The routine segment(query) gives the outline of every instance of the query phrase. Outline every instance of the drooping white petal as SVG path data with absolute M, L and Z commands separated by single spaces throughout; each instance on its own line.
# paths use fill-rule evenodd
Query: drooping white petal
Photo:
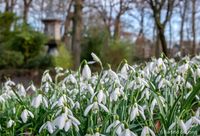
M 101 103 L 102 102 L 104 97 L 105 97 L 105 95 L 101 89 L 97 95 L 98 104 L 99 103 Z
M 105 112 L 109 112 L 108 108 L 102 104 L 99 103 L 99 105 Z
M 184 120 L 179 120 L 179 125 L 182 130 L 183 130 L 184 134 L 185 134 L 189 133 L 187 132 L 187 128 L 183 121 Z
M 12 127 L 15 122 L 14 121 L 10 119 L 7 123 L 7 128 L 8 128 Z
M 55 119 L 55 124 L 53 124 L 59 128 L 59 129 L 63 129 L 65 125 L 66 117 L 66 115 L 64 113 L 62 114 L 58 117 Z
M 89 112 L 92 108 L 94 104 L 90 104 L 85 110 L 84 112 L 84 116 L 87 116 Z
M 72 125 L 72 124 L 71 120 L 69 120 L 65 123 L 64 130 L 65 128 L 65 132 L 67 132 L 70 128 Z
M 31 105 L 32 106 L 36 108 L 38 108 L 42 102 L 42 95 L 40 94 L 34 98 L 33 99 Z

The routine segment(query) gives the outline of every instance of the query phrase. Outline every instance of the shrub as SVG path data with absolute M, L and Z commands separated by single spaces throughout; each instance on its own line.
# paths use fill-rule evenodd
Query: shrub
M 83 41 L 82 42 L 81 48 L 82 48 L 81 56 L 81 60 L 85 60 L 84 59 L 88 60 L 92 60 L 92 58 L 90 54 L 92 53 L 90 52 L 93 52 L 99 56 L 100 56 L 100 53 L 102 50 L 103 45 L 105 41 L 106 36 L 106 32 L 102 30 L 98 29 L 100 28 L 92 27 L 94 28 L 90 28 L 86 33 L 87 37 L 84 37 Z
M 21 52 L 13 51 L 3 50 L 5 51 L 1 51 L 0 54 L 0 68 L 14 68 L 22 66 L 22 65 L 24 62 L 24 57 L 22 53 Z
M 131 43 L 123 41 L 112 41 L 108 47 L 103 49 L 101 53 L 101 57 L 104 64 L 108 63 L 111 64 L 112 64 L 112 68 L 117 68 L 117 67 L 123 59 L 125 59 L 130 63 L 132 62 L 133 56 L 133 48 L 131 44 Z
M 17 32 L 15 36 L 13 37 L 10 45 L 10 49 L 16 51 L 20 52 L 24 55 L 25 63 L 27 63 L 29 59 L 34 58 L 38 56 L 42 50 L 47 39 L 46 38 L 42 33 L 32 30 L 31 28 L 26 26 L 22 26 L 22 28 L 18 30 L 16 30 Z
M 50 67 L 54 66 L 53 65 L 52 58 L 50 55 L 43 54 L 41 54 L 37 56 L 29 59 L 27 62 L 27 64 L 23 67 L 28 68 L 39 68 L 44 69 Z
M 53 60 L 53 65 L 56 66 L 62 67 L 65 68 L 69 68 L 72 64 L 71 56 L 69 52 L 65 47 L 64 45 L 60 45 L 58 48 L 58 55 L 56 56 L 51 56 L 53 57 L 52 60 L 53 58 L 52 62 Z

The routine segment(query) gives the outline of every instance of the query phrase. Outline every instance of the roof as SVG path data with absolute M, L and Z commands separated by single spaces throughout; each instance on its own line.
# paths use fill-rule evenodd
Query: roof
M 59 22 L 59 23 L 63 21 L 61 19 L 49 18 L 45 18 L 47 19 L 42 19 L 43 24 L 44 23 L 49 22 Z

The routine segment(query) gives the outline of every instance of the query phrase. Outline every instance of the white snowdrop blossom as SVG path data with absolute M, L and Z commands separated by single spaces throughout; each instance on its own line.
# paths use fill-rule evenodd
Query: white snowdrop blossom
M 57 129 L 61 129 L 65 128 L 63 129 L 67 132 L 70 128 L 70 127 L 74 126 L 77 131 L 79 130 L 78 125 L 80 125 L 80 122 L 74 117 L 70 115 L 67 115 L 67 113 L 62 113 L 61 115 L 56 118 L 53 122 L 53 124 L 57 127 L 59 128 Z
M 135 133 L 128 129 L 124 129 L 118 136 L 137 136 Z
M 43 129 L 47 129 L 50 134 L 52 134 L 55 130 L 55 126 L 51 123 L 53 122 L 48 121 L 42 125 L 39 130 L 39 132 L 40 134 Z
M 25 123 L 28 121 L 28 117 L 31 116 L 29 117 L 34 118 L 34 116 L 32 112 L 26 109 L 24 109 L 21 114 L 21 118 L 24 124 Z
M 149 127 L 145 126 L 142 131 L 141 134 L 141 136 L 147 136 L 151 135 L 152 136 L 157 136 L 155 134 Z
M 82 77 L 86 79 L 90 79 L 91 77 L 91 71 L 88 65 L 86 65 L 88 64 L 84 65 L 82 72 Z
M 120 120 L 116 120 L 108 126 L 106 130 L 106 133 L 110 133 L 111 131 L 111 129 L 116 129 L 116 134 L 118 135 L 123 132 L 122 131 L 124 128 L 124 124 L 119 121 Z
M 11 128 L 15 122 L 14 120 L 10 119 L 7 123 L 7 128 Z
M 25 97 L 26 95 L 26 91 L 23 85 L 22 84 L 18 84 L 17 87 L 19 96 L 21 96 Z
M 92 113 L 97 113 L 98 110 L 99 112 L 99 108 L 102 108 L 105 112 L 109 112 L 108 108 L 104 105 L 100 103 L 96 102 L 95 102 L 91 104 L 85 109 L 84 113 L 84 117 L 85 115 L 86 117 L 91 110 L 94 112 Z
M 123 95 L 124 93 L 118 86 L 117 89 L 116 87 L 112 93 L 111 91 L 110 98 L 111 103 L 113 101 L 117 101 L 119 97 Z
M 48 107 L 48 103 L 47 99 L 43 96 L 41 95 L 43 94 L 40 94 L 34 98 L 33 99 L 31 103 L 31 104 L 34 108 L 38 108 L 41 104 L 42 102 L 44 104 L 47 109 Z
M 129 109 L 130 117 L 130 121 L 133 121 L 137 116 L 141 115 L 141 116 L 145 121 L 146 119 L 146 118 L 144 114 L 144 110 L 143 107 L 142 107 L 136 103 Z

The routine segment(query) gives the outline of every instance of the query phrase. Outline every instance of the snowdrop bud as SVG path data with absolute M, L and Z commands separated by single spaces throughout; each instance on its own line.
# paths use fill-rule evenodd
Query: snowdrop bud
M 88 64 L 84 65 L 82 72 L 82 74 L 83 78 L 87 79 L 91 78 L 91 71 L 88 65 L 86 65 Z
M 98 62 L 101 66 L 102 64 L 102 63 L 100 59 L 95 55 L 97 54 L 91 53 L 91 55 L 94 61 Z
M 8 128 L 12 127 L 15 122 L 14 121 L 10 119 L 7 123 L 7 128 Z

